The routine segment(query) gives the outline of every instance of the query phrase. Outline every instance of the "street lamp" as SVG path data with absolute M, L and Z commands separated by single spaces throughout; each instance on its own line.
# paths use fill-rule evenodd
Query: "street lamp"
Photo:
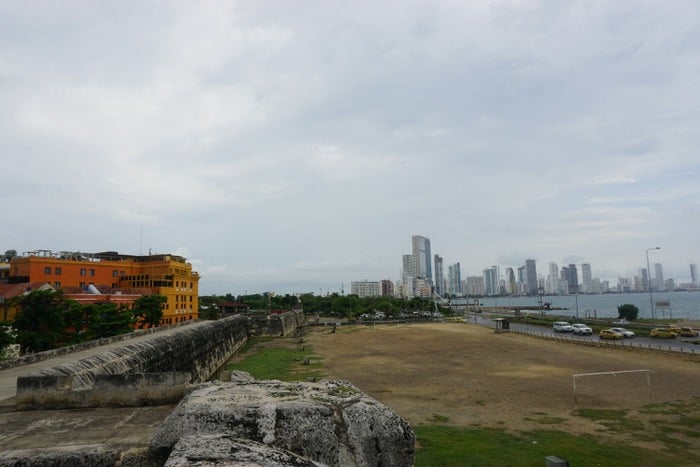
M 656 246 L 658 247 L 648 248 L 646 250 L 647 274 L 647 283 L 649 290 L 650 299 L 651 315 L 651 319 L 655 319 L 652 288 L 651 279 L 651 273 L 649 259 L 649 251 L 656 250 L 660 250 L 660 247 Z

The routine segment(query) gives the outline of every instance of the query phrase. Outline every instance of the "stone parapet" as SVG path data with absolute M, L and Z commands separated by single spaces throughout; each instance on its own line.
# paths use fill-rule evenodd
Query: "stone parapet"
M 119 406 L 171 403 L 186 393 L 185 387 L 188 383 L 207 381 L 248 339 L 248 321 L 239 315 L 219 320 L 201 322 L 170 335 L 155 337 L 147 341 L 134 343 L 69 364 L 51 368 L 19 378 L 17 385 L 17 408 L 20 410 L 102 406 L 100 405 Z

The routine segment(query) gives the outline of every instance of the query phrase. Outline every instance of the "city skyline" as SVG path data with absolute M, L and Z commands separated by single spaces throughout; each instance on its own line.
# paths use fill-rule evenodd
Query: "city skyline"
M 592 275 L 605 280 L 635 276 L 646 264 L 647 248 L 651 264 L 662 263 L 664 276 L 689 281 L 689 263 L 700 263 L 700 160 L 695 152 L 700 143 L 700 95 L 695 90 L 700 68 L 700 3 L 689 0 L 666 2 L 499 2 L 394 2 L 314 3 L 221 2 L 205 3 L 96 2 L 67 0 L 58 3 L 0 2 L 0 105 L 0 151 L 6 160 L 0 189 L 6 226 L 0 235 L 0 250 L 117 251 L 125 254 L 170 253 L 186 257 L 201 275 L 201 293 L 338 291 L 358 279 L 400 278 L 407 234 L 422 233 L 432 240 L 431 252 L 444 258 L 444 271 L 459 261 L 462 279 L 493 265 L 516 268 L 533 258 L 544 272 L 551 260 L 560 265 L 590 263 Z

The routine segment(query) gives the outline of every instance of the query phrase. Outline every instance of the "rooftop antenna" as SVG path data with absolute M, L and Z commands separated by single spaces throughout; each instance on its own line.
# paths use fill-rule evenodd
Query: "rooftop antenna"
M 142 246 L 143 228 L 143 224 L 141 224 L 140 229 L 139 249 L 139 255 L 142 255 Z

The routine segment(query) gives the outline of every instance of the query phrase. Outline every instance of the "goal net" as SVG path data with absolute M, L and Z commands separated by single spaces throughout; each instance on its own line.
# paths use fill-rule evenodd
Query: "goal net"
M 645 369 L 631 370 L 573 374 L 573 386 L 574 406 L 579 407 L 631 407 L 652 402 L 651 370 Z

